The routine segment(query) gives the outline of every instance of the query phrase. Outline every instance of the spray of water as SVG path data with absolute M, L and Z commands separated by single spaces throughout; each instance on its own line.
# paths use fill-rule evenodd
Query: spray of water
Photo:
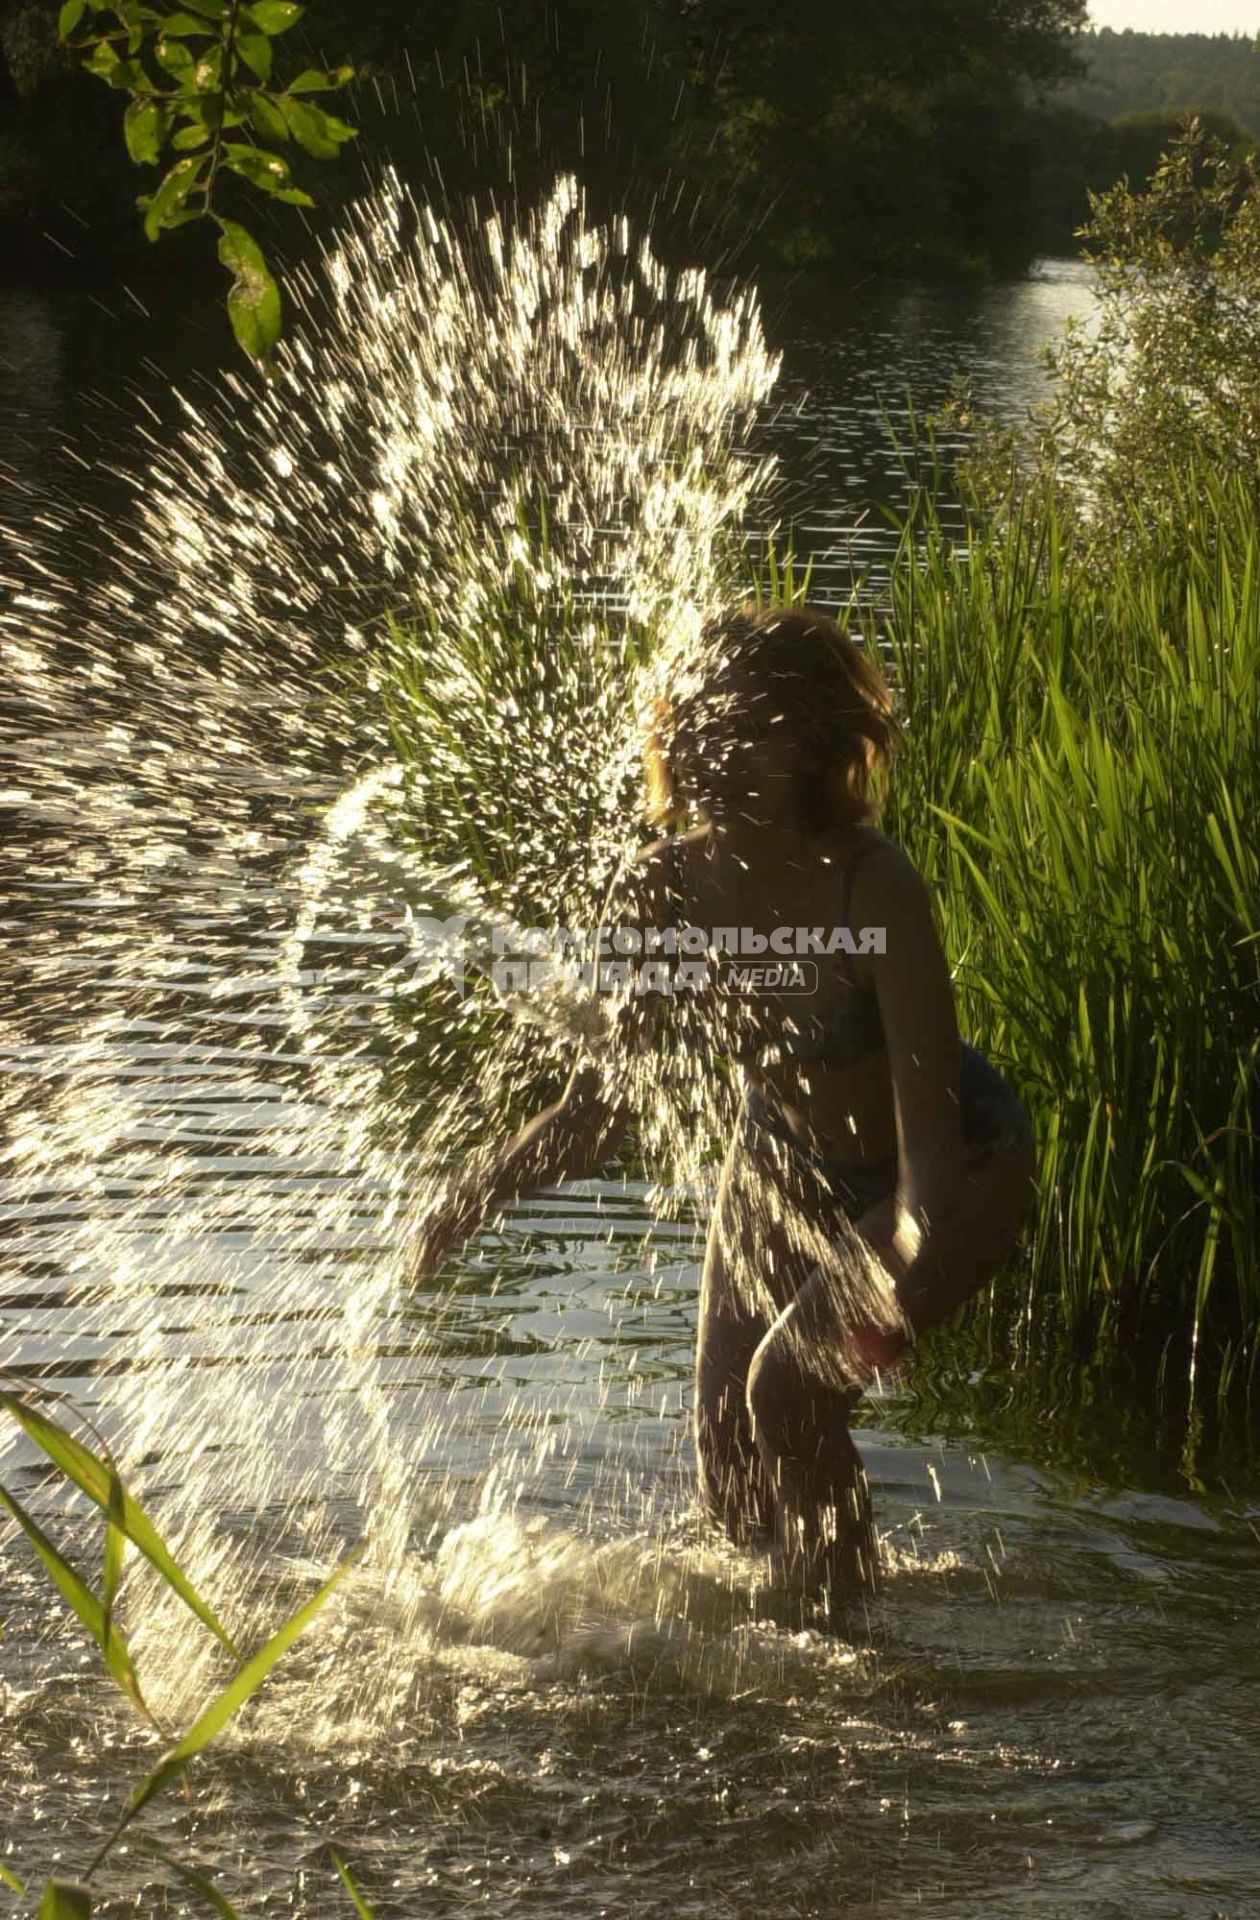
M 275 1617 L 274 1569 L 326 1565 L 347 1538 L 367 1531 L 375 1546 L 318 1663 L 328 1729 L 392 1714 L 439 1615 L 519 1653 L 603 1645 L 610 1585 L 640 1612 L 645 1567 L 660 1611 L 662 1535 L 642 1526 L 653 1502 L 594 1473 L 587 1504 L 607 1521 L 605 1545 L 530 1529 L 518 1512 L 523 1489 L 553 1467 L 564 1394 L 507 1395 L 499 1423 L 457 1445 L 440 1353 L 459 1295 L 427 1297 L 424 1337 L 406 1317 L 415 1236 L 446 1173 L 548 1095 L 601 1026 L 571 989 L 507 1001 L 483 964 L 497 929 L 598 925 L 637 845 L 643 702 L 698 667 L 703 619 L 732 592 L 727 537 L 766 496 L 773 470 L 746 451 L 748 431 L 777 376 L 751 294 L 722 302 L 699 273 L 668 273 L 624 221 L 594 227 L 571 178 L 511 230 L 487 213 L 456 230 L 388 176 L 291 296 L 295 318 L 269 386 L 231 373 L 127 479 L 133 506 L 119 524 L 51 508 L 7 544 L 0 608 L 5 785 L 24 807 L 21 945 L 35 960 L 5 1018 L 5 1049 L 44 1068 L 42 1097 L 15 1075 L 5 1093 L 14 1216 L 28 1218 L 24 1257 L 59 1279 L 100 1420 L 181 1558 L 247 1635 Z M 727 1121 L 724 1085 L 684 1046 L 661 1059 L 623 1062 L 647 1150 L 681 1192 Z M 135 1609 L 133 1638 L 175 1717 L 206 1691 L 209 1660 L 155 1586 Z M 466 924 L 463 992 L 416 927 L 455 912 Z

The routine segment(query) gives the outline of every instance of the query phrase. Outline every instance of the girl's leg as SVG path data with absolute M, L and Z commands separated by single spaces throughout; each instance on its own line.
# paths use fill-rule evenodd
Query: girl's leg
M 778 1533 L 776 1492 L 753 1432 L 748 1403 L 748 1369 L 772 1322 L 807 1278 L 819 1256 L 817 1243 L 807 1256 L 794 1227 L 807 1212 L 819 1213 L 818 1195 L 810 1195 L 791 1154 L 754 1118 L 757 1108 L 746 1098 L 722 1170 L 702 1277 L 696 1368 L 696 1436 L 701 1494 L 709 1511 L 738 1544 L 773 1547 Z
M 845 1310 L 847 1277 L 838 1263 L 817 1266 L 765 1334 L 748 1366 L 748 1409 L 766 1477 L 777 1493 L 780 1545 L 807 1580 L 837 1597 L 846 1589 L 877 1584 L 877 1555 L 864 1470 L 848 1431 L 849 1414 L 861 1393 L 865 1372 L 854 1366 L 849 1387 L 842 1385 L 852 1347 L 853 1327 Z M 969 1166 L 958 1201 L 897 1284 L 898 1305 L 917 1334 L 939 1323 L 991 1279 L 1008 1257 L 1034 1196 L 1032 1145 L 1022 1140 L 990 1150 Z M 890 1193 L 859 1216 L 855 1224 L 877 1253 L 888 1253 L 895 1221 L 895 1193 Z
M 785 1575 L 796 1584 L 834 1604 L 856 1591 L 872 1591 L 878 1586 L 878 1551 L 866 1474 L 848 1425 L 863 1388 L 842 1389 L 828 1384 L 801 1361 L 799 1345 L 787 1329 L 797 1310 L 794 1302 L 774 1325 L 753 1356 L 748 1375 L 748 1404 L 754 1437 L 767 1479 L 773 1483 L 777 1498 L 776 1546 Z
M 824 1381 L 807 1361 L 820 1351 L 816 1340 L 783 1341 L 784 1364 L 769 1364 L 771 1325 L 783 1331 L 802 1318 L 794 1307 L 834 1232 L 835 1197 L 764 1125 L 750 1124 L 746 1107 L 723 1169 L 705 1263 L 697 1360 L 696 1424 L 701 1487 L 708 1508 L 738 1542 L 777 1549 L 792 1584 L 837 1589 L 873 1583 L 876 1555 L 865 1474 L 847 1426 L 860 1390 L 835 1377 Z
M 723 1168 L 707 1245 L 701 1284 L 695 1386 L 695 1427 L 701 1496 L 708 1511 L 738 1545 L 765 1545 L 774 1537 L 775 1501 L 753 1438 L 746 1403 L 748 1364 L 767 1331 L 767 1320 L 749 1309 L 747 1292 L 738 1286 L 739 1264 L 749 1254 L 744 1238 L 745 1148 L 738 1128 Z

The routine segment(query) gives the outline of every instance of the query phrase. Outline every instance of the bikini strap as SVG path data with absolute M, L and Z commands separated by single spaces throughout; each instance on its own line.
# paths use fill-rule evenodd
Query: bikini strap
M 848 865 L 843 888 L 840 925 L 850 927 L 851 898 L 854 873 L 857 867 L 867 856 L 880 850 L 880 843 L 876 842 L 859 849 Z M 846 951 L 843 955 L 843 971 L 855 990 L 861 985 L 854 976 L 852 968 L 852 956 Z
M 680 904 L 684 889 L 683 877 L 680 864 L 681 848 L 679 837 L 672 834 L 667 843 L 667 885 L 674 898 L 673 904 Z

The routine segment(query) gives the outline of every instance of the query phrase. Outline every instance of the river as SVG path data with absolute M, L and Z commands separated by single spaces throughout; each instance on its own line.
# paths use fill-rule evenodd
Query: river
M 402 1588 L 356 1590 L 327 1636 L 314 1633 L 198 1770 L 190 1800 L 171 1793 L 136 1824 L 215 1878 L 247 1915 L 349 1912 L 322 1846 L 339 1845 L 379 1915 L 850 1916 L 1225 1917 L 1260 1915 L 1260 1767 L 1255 1744 L 1260 1499 L 1253 1487 L 1195 1484 L 1142 1442 L 1083 1455 L 1034 1430 L 1003 1442 L 955 1407 L 946 1432 L 925 1430 L 910 1380 L 868 1397 L 860 1431 L 887 1572 L 883 1593 L 840 1636 L 793 1629 L 695 1522 L 688 1422 L 702 1216 L 653 1220 L 642 1182 L 582 1182 L 525 1203 L 457 1261 L 448 1288 L 399 1300 L 375 1335 L 388 1424 L 433 1482 Z M 102 1382 L 157 1363 L 171 1376 L 153 1401 L 219 1394 L 243 1324 L 266 1326 L 276 1364 L 296 1358 L 316 1385 L 286 1430 L 295 1474 L 307 1430 L 328 1414 L 318 1392 L 325 1321 L 267 1295 L 272 1249 L 256 1222 L 336 1185 L 341 1170 L 257 1150 L 258 1127 L 285 1094 L 258 1039 L 261 1000 L 228 996 L 182 1048 L 137 1012 L 118 1034 L 115 1066 L 132 1136 L 180 1179 L 138 1194 L 133 1161 L 104 1159 L 99 1179 L 9 1188 L 0 1301 L 0 1364 L 95 1407 Z M 980 403 L 1011 419 L 1046 392 L 1036 350 L 1091 299 L 1080 263 L 1044 260 L 1023 280 L 976 290 L 766 287 L 766 328 L 786 359 L 767 436 L 782 448 L 801 544 L 815 556 L 818 599 L 843 597 L 855 565 L 878 573 L 894 538 L 876 510 L 905 496 L 881 417 L 939 403 L 956 368 L 972 374 Z M 165 415 L 167 378 L 198 366 L 197 326 L 170 337 L 122 290 L 70 293 L 0 290 L 0 518 L 15 548 L 60 500 L 120 510 L 111 466 Z M 0 1531 L 0 1863 L 30 1876 L 81 1870 L 160 1747 L 110 1685 L 16 1529 Z M 12 1150 L 66 1082 L 74 1033 L 48 993 L 24 999 L 21 966 L 78 913 L 110 909 L 107 857 L 88 901 L 58 875 L 53 816 L 24 813 L 34 747 L 1 781 L 8 807 L 3 1109 Z M 207 1911 L 136 1833 L 96 1876 L 100 1912 L 118 1916 Z M 75 1312 L 95 1243 L 121 1231 L 148 1277 L 105 1331 Z M 193 1007 L 228 963 L 254 979 L 275 951 L 257 927 L 210 946 L 190 917 L 177 982 Z M 257 1536 L 273 1576 L 270 1619 L 310 1589 L 282 1513 L 244 1505 L 223 1524 Z M 51 733 L 40 745 L 70 810 L 96 805 L 90 743 Z M 0 1433 L 0 1479 L 38 1512 L 49 1478 L 30 1449 Z M 357 1650 L 394 1676 L 388 1713 L 358 1714 L 352 1677 Z M 206 1229 L 198 1193 L 245 1197 Z M 257 1437 L 236 1429 L 221 1436 L 224 1471 Z M 347 1272 L 372 1246 L 347 1230 Z M 63 1257 L 68 1223 L 82 1251 L 73 1273 Z M 49 1529 L 82 1517 L 50 1502 Z M 485 1497 L 490 1456 L 499 1462 L 499 1496 Z

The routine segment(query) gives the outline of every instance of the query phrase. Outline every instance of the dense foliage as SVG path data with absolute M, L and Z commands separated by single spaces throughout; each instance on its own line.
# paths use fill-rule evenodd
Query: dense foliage
M 1018 1083 L 1033 1115 L 1039 1150 L 1038 1208 L 1029 1230 L 1026 1266 L 1008 1271 L 984 1308 L 995 1361 L 1041 1367 L 1064 1349 L 1111 1372 L 1134 1367 L 1240 1409 L 1253 1385 L 1260 1315 L 1257 1174 L 1260 867 L 1249 823 L 1260 800 L 1260 552 L 1252 492 L 1239 472 L 1222 473 L 1191 452 L 1180 490 L 1152 503 L 1143 543 L 1117 548 L 1108 566 L 1044 474 L 1035 475 L 1005 523 L 974 520 L 961 554 L 926 498 L 892 579 L 885 626 L 910 727 L 888 827 L 939 885 L 938 916 L 960 997 L 960 1025 Z
M 1045 350 L 1046 364 L 1056 377 L 1053 397 L 1033 412 L 1023 433 L 976 420 L 965 385 L 945 413 L 977 431 L 960 477 L 973 505 L 990 520 L 1021 512 L 1030 486 L 1046 484 L 1103 571 L 1128 554 L 1164 558 L 1196 517 L 1207 474 L 1227 475 L 1260 508 L 1260 163 L 1254 153 L 1232 151 L 1197 118 L 1189 117 L 1177 134 L 1144 193 L 1120 183 L 1094 198 L 1082 239 L 1097 276 L 1098 314 L 1089 326 L 1071 320 L 1060 339 Z
M 1029 102 L 1072 75 L 1071 37 L 1084 18 L 1084 0 L 969 0 L 946 16 L 928 0 L 861 0 L 842 9 L 811 0 L 776 17 L 741 0 L 640 0 L 636 7 L 523 0 L 508 13 L 490 0 L 438 4 L 419 15 L 410 0 L 314 0 L 293 36 L 302 63 L 325 70 L 352 62 L 363 76 L 345 111 L 364 130 L 363 151 L 417 170 L 436 165 L 448 189 L 512 180 L 528 192 L 536 175 L 579 166 L 592 193 L 629 197 L 664 239 L 671 225 L 693 255 L 697 229 L 714 252 L 742 252 L 742 263 L 903 268 L 1018 266 L 1026 258 L 1033 150 Z M 0 211 L 24 216 L 28 229 L 65 227 L 64 205 L 95 228 L 113 196 L 132 199 L 112 150 L 109 103 L 93 95 L 55 41 L 55 12 L 47 0 L 0 0 Z M 337 165 L 347 192 L 362 176 L 349 155 Z M 114 252 L 121 220 L 113 218 L 100 248 Z
M 963 387 L 948 415 L 977 433 L 957 480 L 969 510 L 965 564 L 924 496 L 921 543 L 906 546 L 893 576 L 889 629 L 913 726 L 914 748 L 899 777 L 897 830 L 942 877 L 947 943 L 957 957 L 969 1028 L 1007 1059 L 1043 1123 L 1042 1205 L 1032 1244 L 1033 1285 L 1062 1330 L 1114 1361 L 1142 1329 L 1195 1386 L 1208 1358 L 1222 1401 L 1253 1385 L 1260 1303 L 1255 1291 L 1260 1099 L 1256 904 L 1260 890 L 1254 847 L 1260 670 L 1260 167 L 1189 119 L 1143 194 L 1121 184 L 1095 198 L 1085 239 L 1099 279 L 1100 309 L 1093 325 L 1072 324 L 1047 353 L 1057 389 L 1022 432 L 977 420 Z M 1019 1299 L 1002 1301 L 1004 1337 L 1018 1324 Z
M 634 7 L 525 0 L 508 14 L 490 0 L 446 1 L 418 15 L 410 0 L 313 0 L 289 41 L 302 67 L 359 69 L 346 111 L 365 132 L 362 153 L 329 165 L 332 198 L 356 191 L 363 172 L 387 158 L 445 191 L 488 186 L 532 194 L 561 170 L 579 169 L 595 199 L 614 197 L 651 221 L 661 244 L 694 257 L 699 233 L 709 257 L 732 256 L 741 267 L 830 266 L 844 272 L 1018 269 L 1037 252 L 1072 252 L 1089 197 L 1123 177 L 1145 183 L 1171 140 L 1179 112 L 1193 107 L 1229 146 L 1246 145 L 1260 129 L 1260 50 L 1247 37 L 1083 32 L 1084 0 L 973 0 L 946 16 L 926 0 L 825 7 L 815 1 L 777 19 L 741 0 L 641 0 Z M 57 41 L 54 0 L 0 0 L 0 213 L 37 254 L 54 241 L 111 258 L 135 242 L 125 223 L 134 196 L 111 102 L 95 96 Z
M 1260 126 L 1260 54 L 1246 37 L 1083 32 L 1084 0 L 971 0 L 946 14 L 926 0 L 865 1 L 838 9 L 813 0 L 777 17 L 742 0 L 642 0 L 630 7 L 562 0 L 523 0 L 507 14 L 494 0 L 443 1 L 419 14 L 410 0 L 313 0 L 287 42 L 300 66 L 328 71 L 352 62 L 360 75 L 344 110 L 364 133 L 360 153 L 327 163 L 331 197 L 352 193 L 385 158 L 445 191 L 505 186 L 531 197 L 561 170 L 579 169 L 595 202 L 628 202 L 668 250 L 728 257 L 743 268 L 817 266 L 847 273 L 1018 270 L 1037 252 L 1071 252 L 1089 199 L 1123 176 L 1144 183 L 1170 142 L 1179 110 L 1195 107 L 1228 145 L 1246 143 Z M 96 97 L 57 43 L 53 0 L 0 0 L 0 208 L 43 253 L 42 232 L 110 257 L 135 242 L 125 224 L 134 195 L 111 101 Z

